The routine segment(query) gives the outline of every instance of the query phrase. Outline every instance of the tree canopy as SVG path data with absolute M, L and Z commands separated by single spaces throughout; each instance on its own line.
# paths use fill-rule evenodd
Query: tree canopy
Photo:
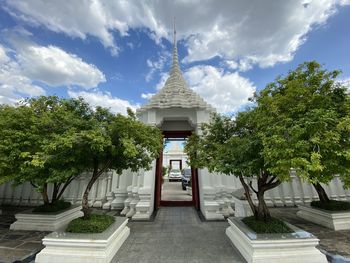
M 258 107 L 261 128 L 265 130 L 262 136 L 264 148 L 264 159 L 270 164 L 269 171 L 276 175 L 283 175 L 288 173 L 291 167 L 296 169 L 298 176 L 313 184 L 319 195 L 320 201 L 327 202 L 328 198 L 320 183 L 329 183 L 333 178 L 335 174 L 340 174 L 345 187 L 350 187 L 350 101 L 347 89 L 336 81 L 339 71 L 328 71 L 315 61 L 303 63 L 295 70 L 289 72 L 287 76 L 278 78 L 255 96 Z
M 215 172 L 239 177 L 245 191 L 245 195 L 253 212 L 256 219 L 266 221 L 271 218 L 270 214 L 264 199 L 265 192 L 279 185 L 286 176 L 280 178 L 270 173 L 267 168 L 270 166 L 264 161 L 263 148 L 258 122 L 259 120 L 256 109 L 251 109 L 247 111 L 239 113 L 235 119 L 222 115 L 214 114 L 209 124 L 202 125 L 202 135 L 192 135 L 185 147 L 185 149 L 190 158 L 191 165 L 201 168 L 206 167 L 211 172 Z M 255 193 L 258 199 L 258 204 L 254 203 L 251 196 L 251 192 Z M 250 178 L 257 178 L 257 184 L 255 187 Z
M 74 139 L 76 133 L 87 128 L 88 124 L 83 121 L 84 115 L 88 107 L 86 103 L 78 99 L 60 99 L 55 96 L 28 99 L 20 102 L 16 107 L 5 105 L 0 106 L 0 170 L 1 182 L 12 180 L 15 184 L 19 184 L 28 181 L 42 194 L 44 203 L 47 204 L 55 201 L 60 198 L 64 190 L 75 177 L 84 170 L 84 167 L 77 165 L 76 159 L 78 156 L 73 154 L 72 145 L 68 143 Z M 51 198 L 48 196 L 48 183 L 52 183 L 54 187 Z
M 128 109 L 128 116 L 112 113 L 107 109 L 99 107 L 92 109 L 83 99 L 62 99 L 55 96 L 29 99 L 21 102 L 16 106 L 0 106 L 0 182 L 13 181 L 17 184 L 29 182 L 41 193 L 45 204 L 53 203 L 61 197 L 64 191 L 71 181 L 83 172 L 92 172 L 87 175 L 91 176 L 83 197 L 83 209 L 86 217 L 89 217 L 88 195 L 95 181 L 105 172 L 112 169 L 121 174 L 123 170 L 129 169 L 133 171 L 150 168 L 151 163 L 161 151 L 162 145 L 162 135 L 158 128 L 149 126 L 138 121 L 132 111 Z M 48 188 L 49 183 L 53 183 L 53 190 L 50 198 Z
M 74 152 L 74 156 L 79 156 L 76 162 L 87 171 L 91 171 L 89 181 L 83 195 L 83 206 L 84 218 L 88 219 L 90 216 L 90 210 L 88 204 L 88 196 L 93 185 L 102 174 L 111 169 L 115 170 L 119 175 L 124 170 L 129 169 L 136 172 L 140 169 L 149 169 L 153 160 L 157 158 L 161 151 L 162 147 L 162 134 L 158 128 L 144 124 L 137 120 L 134 113 L 128 109 L 128 116 L 124 116 L 120 114 L 112 114 L 109 110 L 98 107 L 93 111 L 89 110 L 87 116 L 89 123 L 89 129 L 80 131 L 79 133 L 75 133 L 71 141 L 62 141 L 62 147 L 66 149 L 65 143 L 71 145 Z
M 259 220 L 268 220 L 270 216 L 264 200 L 264 193 L 290 178 L 290 169 L 295 169 L 300 177 L 314 185 L 322 202 L 327 202 L 329 199 L 320 183 L 328 183 L 338 173 L 341 177 L 346 188 L 350 186 L 350 107 L 349 94 L 346 88 L 336 81 L 339 71 L 326 71 L 315 61 L 303 63 L 295 70 L 290 72 L 284 77 L 279 77 L 255 95 L 252 99 L 254 106 L 246 111 L 238 113 L 236 118 L 214 114 L 210 123 L 202 125 L 202 134 L 191 136 L 185 149 L 190 157 L 191 166 L 200 167 L 206 167 L 209 171 L 238 176 L 245 190 L 245 194 L 255 216 Z M 251 191 L 257 195 L 258 205 L 254 204 L 250 196 Z M 256 177 L 257 185 L 253 185 L 248 177 Z

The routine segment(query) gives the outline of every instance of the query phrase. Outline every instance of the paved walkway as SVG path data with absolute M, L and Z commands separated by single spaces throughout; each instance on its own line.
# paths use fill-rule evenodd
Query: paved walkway
M 0 215 L 0 263 L 20 262 L 25 259 L 35 258 L 34 255 L 38 252 L 44 247 L 42 244 L 42 238 L 50 232 L 36 231 L 15 231 L 9 230 L 10 224 L 15 221 L 14 214 L 20 211 L 28 209 L 28 207 L 4 207 L 2 215 Z
M 210 263 L 217 262 L 224 263 L 228 262 L 232 263 L 245 262 L 243 258 L 238 253 L 231 245 L 225 234 L 225 230 L 228 225 L 227 221 L 217 222 L 201 222 L 196 211 L 191 207 L 162 207 L 158 212 L 154 222 L 129 222 L 131 233 L 129 237 L 121 248 L 112 262 L 115 263 L 156 263 L 160 262 L 173 263 Z
M 245 262 L 236 250 L 231 245 L 225 234 L 225 230 L 228 225 L 227 221 L 213 222 L 202 222 L 199 218 L 197 212 L 191 207 L 162 207 L 158 212 L 154 222 L 142 222 L 132 221 L 128 224 L 131 229 L 131 234 L 112 261 L 114 263 L 130 263 L 165 262 L 169 263 L 176 262 L 223 262 Z M 9 226 L 14 220 L 14 214 L 28 208 L 24 207 L 4 207 L 3 213 L 0 217 L 0 263 L 19 262 L 25 258 L 34 258 L 34 254 L 42 248 L 41 239 L 48 233 L 39 231 L 10 231 Z M 331 254 L 340 255 L 344 257 L 333 262 L 350 262 L 350 230 L 334 231 L 296 217 L 297 208 L 272 208 L 271 212 L 275 217 L 283 219 L 317 236 L 320 240 L 320 249 L 324 250 Z M 94 213 L 106 213 L 110 215 L 117 215 L 117 211 L 108 211 L 94 208 Z
M 183 190 L 182 187 L 182 183 L 180 182 L 164 182 L 162 186 L 161 196 L 161 200 L 168 201 L 192 201 L 192 193 L 189 189 L 187 190 Z

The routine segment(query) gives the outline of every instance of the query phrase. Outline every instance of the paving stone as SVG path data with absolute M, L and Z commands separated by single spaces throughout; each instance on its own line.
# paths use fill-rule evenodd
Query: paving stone
M 231 245 L 225 234 L 225 230 L 228 225 L 226 222 L 201 222 L 194 208 L 190 207 L 162 207 L 158 212 L 153 224 L 143 224 L 143 222 L 130 222 L 129 225 L 131 232 L 130 236 L 123 245 L 113 260 L 112 263 L 141 262 L 150 262 L 154 263 L 161 262 L 165 262 L 169 263 L 174 262 L 178 263 L 197 262 L 203 263 L 208 262 L 229 262 L 233 263 L 237 262 L 245 262 L 241 256 Z
M 299 227 L 304 230 L 313 234 L 320 239 L 320 248 L 332 254 L 340 255 L 350 259 L 350 230 L 346 230 L 336 231 L 312 223 L 299 218 L 296 214 L 298 210 L 297 208 L 286 208 L 275 208 L 271 209 L 271 214 L 276 217 L 284 220 Z
M 44 248 L 44 247 L 41 242 L 26 242 L 21 245 L 15 248 L 22 249 L 35 251 L 39 251 Z
M 4 248 L 0 248 L 0 262 L 5 263 L 9 263 L 18 260 L 22 260 L 33 253 L 32 252 L 31 250 L 16 249 Z
M 16 240 L 4 239 L 0 239 L 0 247 L 5 248 L 14 248 L 19 246 L 23 244 L 24 242 L 20 240 Z

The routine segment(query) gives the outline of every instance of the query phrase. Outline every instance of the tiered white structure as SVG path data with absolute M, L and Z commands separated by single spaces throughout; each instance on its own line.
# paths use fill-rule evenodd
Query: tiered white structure
M 188 168 L 187 161 L 187 156 L 184 152 L 183 148 L 180 147 L 179 142 L 178 142 L 174 141 L 176 142 L 171 142 L 171 145 L 169 149 L 164 151 L 163 154 L 163 167 L 170 167 L 170 162 L 173 169 L 180 169 L 180 163 L 173 162 L 171 162 L 175 160 L 177 161 L 181 161 L 182 167 L 182 169 L 187 168 Z
M 201 135 L 201 124 L 209 122 L 211 113 L 215 112 L 214 108 L 207 103 L 197 94 L 187 86 L 180 69 L 176 41 L 176 33 L 174 29 L 173 64 L 168 78 L 163 88 L 137 111 L 137 116 L 141 122 L 159 127 L 162 131 L 192 131 Z M 89 195 L 90 205 L 94 207 L 101 207 L 105 209 L 122 209 L 122 214 L 133 219 L 149 219 L 154 211 L 156 160 L 154 160 L 151 171 L 140 171 L 136 173 L 125 171 L 120 175 L 113 172 L 108 172 L 97 181 Z M 199 169 L 198 174 L 198 182 L 200 205 L 200 210 L 206 219 L 221 219 L 233 213 L 233 192 L 242 187 L 238 179 L 233 176 L 229 176 L 218 174 L 211 174 L 205 169 Z M 280 206 L 290 206 L 307 203 L 318 198 L 312 186 L 300 180 L 296 175 L 292 173 L 290 182 L 285 182 L 278 187 L 266 193 L 266 200 L 269 205 Z M 9 183 L 0 186 L 0 204 L 25 205 L 37 205 L 42 202 L 39 194 L 35 192 L 28 182 L 15 188 Z M 81 204 L 83 190 L 87 183 L 87 177 L 82 175 L 72 182 L 65 192 L 64 199 L 75 204 Z M 325 188 L 331 199 L 342 200 L 350 199 L 350 191 L 343 188 L 341 180 L 337 177 Z
M 188 87 L 184 79 L 179 65 L 176 38 L 176 32 L 174 29 L 173 64 L 169 76 L 164 86 L 158 93 L 153 96 L 147 104 L 142 106 L 137 112 L 138 119 L 145 123 L 159 127 L 162 131 L 192 131 L 201 134 L 201 124 L 206 123 L 210 120 L 210 116 L 215 110 L 212 106 L 205 102 L 201 97 Z M 211 176 L 205 169 L 198 171 L 198 179 L 201 211 L 207 219 L 222 219 L 224 215 L 228 215 L 233 212 L 231 206 L 230 200 L 227 196 L 227 192 L 222 186 L 223 176 L 215 175 Z M 148 184 L 147 186 L 143 183 L 142 189 L 148 189 L 143 192 L 142 208 L 144 212 L 146 203 L 150 206 L 147 213 L 143 213 L 139 212 L 139 204 L 136 205 L 135 214 L 136 218 L 149 218 L 153 211 L 155 178 L 155 173 L 147 173 L 148 178 L 144 177 Z M 136 194 L 135 198 L 139 198 Z

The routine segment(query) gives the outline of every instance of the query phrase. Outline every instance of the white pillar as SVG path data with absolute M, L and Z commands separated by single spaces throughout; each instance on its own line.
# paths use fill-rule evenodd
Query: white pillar
M 155 182 L 156 164 L 156 160 L 154 160 L 151 165 L 151 169 L 147 171 L 144 171 L 141 178 L 138 190 L 138 198 L 139 198 L 137 203 L 135 206 L 135 213 L 132 218 L 132 219 L 137 220 L 141 220 L 150 219 L 151 216 L 154 210 L 154 201 L 155 195 L 154 197 L 155 189 Z
M 220 212 L 220 206 L 216 199 L 215 201 L 216 194 L 216 190 L 213 186 L 211 180 L 211 176 L 213 175 L 209 174 L 209 173 L 207 169 L 198 169 L 198 182 L 200 202 L 200 209 L 204 217 L 208 220 L 217 220 L 224 219 L 224 217 Z
M 125 170 L 121 175 L 115 174 L 117 173 L 114 174 L 113 185 L 114 199 L 111 204 L 111 208 L 112 210 L 123 209 L 124 207 L 124 203 L 128 196 L 127 186 L 128 187 L 131 183 L 132 185 L 132 178 L 133 178 L 132 174 L 130 170 Z
M 127 215 L 129 213 L 130 209 L 130 204 L 133 199 L 133 189 L 137 184 L 137 173 L 132 173 L 132 181 L 131 185 L 128 186 L 127 189 L 128 196 L 124 203 L 124 208 L 121 213 L 121 215 Z
M 132 199 L 130 202 L 130 209 L 126 215 L 126 217 L 132 217 L 136 212 L 136 205 L 139 201 L 138 190 L 139 190 L 139 186 L 141 182 L 141 180 L 143 176 L 144 171 L 142 170 L 137 173 L 135 173 L 136 175 L 136 183 L 132 188 Z
M 103 209 L 109 209 L 111 208 L 111 204 L 114 198 L 114 194 L 112 190 L 112 180 L 115 178 L 113 177 L 114 171 L 109 171 L 107 175 L 107 182 L 106 197 L 106 201 L 102 206 Z

